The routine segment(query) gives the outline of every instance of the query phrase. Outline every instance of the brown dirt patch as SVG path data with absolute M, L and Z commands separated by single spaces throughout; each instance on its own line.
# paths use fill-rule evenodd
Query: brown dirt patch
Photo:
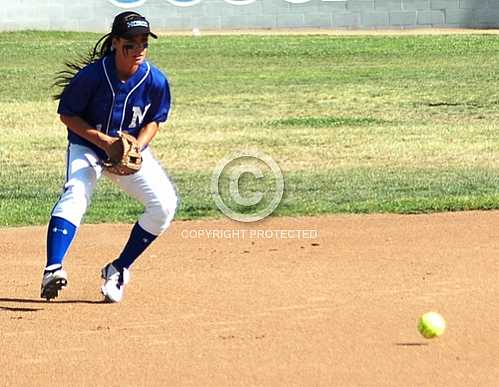
M 440 385 L 444 386 L 495 385 L 499 379 L 499 339 L 499 241 L 498 212 L 473 212 L 422 216 L 332 216 L 317 218 L 273 218 L 252 226 L 225 221 L 176 222 L 136 264 L 122 304 L 101 304 L 99 269 L 119 251 L 128 234 L 130 225 L 84 225 L 64 265 L 70 276 L 68 287 L 56 302 L 46 303 L 38 298 L 45 245 L 45 227 L 1 229 L 2 271 L 0 278 L 0 367 L 4 385 L 214 385 Z M 418 316 L 431 309 L 441 312 L 447 318 L 448 330 L 440 339 L 424 340 L 415 329 Z M 316 239 L 271 239 L 268 230 L 318 230 Z M 228 230 L 225 238 L 197 237 L 202 230 Z

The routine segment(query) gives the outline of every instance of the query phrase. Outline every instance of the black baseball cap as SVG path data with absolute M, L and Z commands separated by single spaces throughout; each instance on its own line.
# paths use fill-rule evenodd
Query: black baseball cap
M 146 18 L 139 14 L 131 11 L 127 11 L 119 14 L 114 19 L 111 33 L 117 36 L 127 38 L 132 37 L 136 35 L 143 34 L 147 34 L 151 36 L 155 39 L 157 39 L 157 35 L 151 32 L 149 23 Z

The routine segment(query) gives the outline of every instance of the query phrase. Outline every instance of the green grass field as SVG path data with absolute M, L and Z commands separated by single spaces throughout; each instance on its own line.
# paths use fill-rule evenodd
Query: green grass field
M 151 43 L 149 59 L 168 74 L 174 97 L 174 106 L 171 118 L 154 141 L 153 149 L 178 186 L 182 199 L 177 219 L 221 216 L 210 194 L 210 177 L 219 160 L 232 151 L 249 147 L 258 149 L 273 157 L 282 169 L 286 184 L 284 198 L 274 215 L 309 215 L 340 212 L 355 213 L 386 212 L 409 213 L 499 208 L 499 105 L 499 38 L 488 35 L 441 36 L 210 36 L 194 38 L 189 36 L 164 37 Z M 57 104 L 49 98 L 57 91 L 50 88 L 55 73 L 63 68 L 63 62 L 90 50 L 100 34 L 23 32 L 0 34 L 0 126 L 2 134 L 0 145 L 0 226 L 44 224 L 61 191 L 65 170 L 66 131 L 56 115 Z M 96 192 L 85 222 L 133 222 L 142 208 L 103 179 Z

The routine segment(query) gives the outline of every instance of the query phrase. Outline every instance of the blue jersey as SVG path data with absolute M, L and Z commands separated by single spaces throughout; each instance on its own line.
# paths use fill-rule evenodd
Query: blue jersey
M 76 74 L 65 89 L 61 97 L 58 109 L 58 114 L 70 116 L 79 116 L 95 128 L 110 136 L 116 137 L 120 131 L 127 132 L 137 137 L 140 129 L 150 122 L 163 122 L 167 120 L 171 104 L 170 88 L 167 79 L 160 70 L 145 60 L 136 71 L 126 82 L 121 82 L 117 76 L 115 62 L 115 55 L 112 53 L 86 66 Z M 103 150 L 68 129 L 68 139 L 70 143 L 85 145 L 93 149 L 102 160 L 107 157 Z

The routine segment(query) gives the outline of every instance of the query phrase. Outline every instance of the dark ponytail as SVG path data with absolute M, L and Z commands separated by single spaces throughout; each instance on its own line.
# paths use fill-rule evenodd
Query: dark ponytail
M 59 100 L 72 79 L 79 71 L 89 64 L 111 53 L 112 51 L 112 44 L 113 34 L 109 33 L 100 38 L 95 45 L 93 51 L 90 51 L 86 56 L 82 56 L 73 62 L 65 62 L 66 69 L 62 70 L 57 73 L 53 86 L 62 88 L 62 90 L 57 94 L 52 97 L 56 100 Z
M 55 100 L 59 100 L 72 79 L 76 74 L 86 66 L 111 53 L 112 51 L 112 41 L 114 37 L 128 37 L 137 34 L 148 34 L 157 40 L 157 35 L 151 32 L 149 26 L 149 22 L 142 16 L 136 12 L 131 11 L 127 11 L 121 13 L 115 17 L 112 25 L 111 32 L 101 37 L 95 45 L 93 50 L 87 55 L 81 57 L 74 62 L 65 62 L 66 69 L 57 73 L 53 86 L 62 88 L 61 92 L 53 96 Z

